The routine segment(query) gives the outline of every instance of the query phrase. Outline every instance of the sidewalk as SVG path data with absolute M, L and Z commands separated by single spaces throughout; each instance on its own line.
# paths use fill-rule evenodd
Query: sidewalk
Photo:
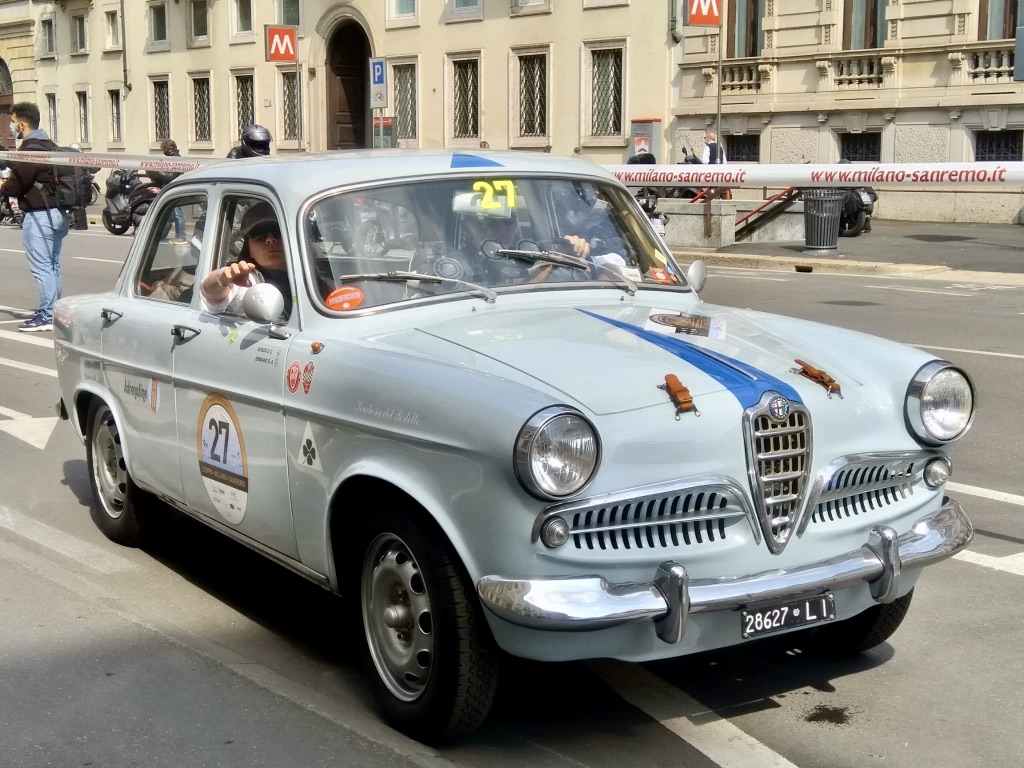
M 804 242 L 737 243 L 717 251 L 694 249 L 672 249 L 684 261 L 700 258 L 710 265 L 774 269 L 794 268 L 800 271 L 814 271 L 939 277 L 950 272 L 987 274 L 989 279 L 1024 284 L 1024 227 L 1018 225 L 885 221 L 875 220 L 872 225 L 872 231 L 853 238 L 839 238 L 836 256 L 803 256 Z

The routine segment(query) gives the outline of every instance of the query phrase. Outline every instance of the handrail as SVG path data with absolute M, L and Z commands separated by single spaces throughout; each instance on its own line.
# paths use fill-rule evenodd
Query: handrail
M 773 196 L 773 197 L 767 199 L 764 203 L 737 219 L 736 224 L 741 225 L 747 220 L 781 198 L 790 194 L 790 193 L 797 188 L 791 186 Z

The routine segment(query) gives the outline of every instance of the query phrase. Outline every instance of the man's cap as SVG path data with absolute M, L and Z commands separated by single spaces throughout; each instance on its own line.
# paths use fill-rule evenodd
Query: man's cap
M 272 205 L 267 202 L 260 202 L 248 209 L 243 216 L 239 229 L 242 236 L 247 237 L 250 231 L 261 224 L 268 223 L 279 225 L 278 218 Z

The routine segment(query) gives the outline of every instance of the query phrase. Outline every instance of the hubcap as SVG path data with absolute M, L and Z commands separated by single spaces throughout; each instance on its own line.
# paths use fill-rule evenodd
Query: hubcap
M 128 476 L 117 425 L 109 409 L 103 409 L 97 416 L 97 425 L 94 431 L 92 447 L 93 474 L 101 506 L 106 514 L 113 519 L 119 519 L 124 510 Z
M 361 599 L 363 623 L 372 659 L 381 679 L 396 698 L 406 702 L 416 701 L 423 693 L 429 680 L 434 656 L 434 638 L 430 599 L 419 567 L 406 544 L 394 534 L 380 534 L 373 540 L 367 550 L 361 577 Z

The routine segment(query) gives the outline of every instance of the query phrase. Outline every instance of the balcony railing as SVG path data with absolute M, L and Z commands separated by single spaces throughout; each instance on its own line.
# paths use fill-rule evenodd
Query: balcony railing
M 838 58 L 833 59 L 834 75 L 834 85 L 836 90 L 872 89 L 881 87 L 883 82 L 883 64 L 881 55 L 872 55 L 849 58 Z
M 1014 50 L 1010 42 L 1010 47 L 990 48 L 966 51 L 967 71 L 968 81 L 972 84 L 1013 83 L 1014 55 Z

